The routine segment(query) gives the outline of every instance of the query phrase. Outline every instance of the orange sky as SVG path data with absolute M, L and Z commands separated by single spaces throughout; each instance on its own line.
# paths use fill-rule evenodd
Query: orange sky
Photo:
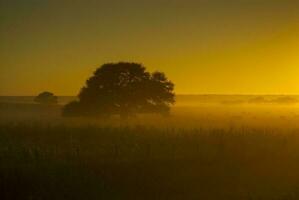
M 46 89 L 58 95 L 76 95 L 88 77 L 97 67 L 106 62 L 131 61 L 142 63 L 151 71 L 156 70 L 164 71 L 175 84 L 177 93 L 200 94 L 214 93 L 229 94 L 299 94 L 299 1 L 292 0 L 158 0 L 147 1 L 143 0 L 107 0 L 103 1 L 65 0 L 0 0 L 0 95 L 33 95 Z

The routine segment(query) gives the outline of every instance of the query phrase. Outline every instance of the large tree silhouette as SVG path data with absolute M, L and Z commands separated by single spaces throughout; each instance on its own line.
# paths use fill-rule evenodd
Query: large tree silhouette
M 63 114 L 66 116 L 91 116 L 118 114 L 122 117 L 127 117 L 139 113 L 158 113 L 165 114 L 169 113 L 171 105 L 175 102 L 174 98 L 175 96 L 173 90 L 175 85 L 169 80 L 168 80 L 164 73 L 159 72 L 149 73 L 141 64 L 122 62 L 118 63 L 109 63 L 103 65 L 95 71 L 92 77 L 87 80 L 85 85 L 78 96 L 79 101 L 74 101 L 66 105 L 63 110 Z

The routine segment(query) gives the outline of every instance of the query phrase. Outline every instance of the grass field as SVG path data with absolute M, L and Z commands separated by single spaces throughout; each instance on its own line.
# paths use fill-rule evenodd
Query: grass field
M 297 104 L 264 104 L 260 105 L 244 103 L 232 99 L 233 104 L 221 103 L 212 103 L 189 104 L 180 102 L 173 109 L 171 116 L 167 118 L 156 116 L 142 116 L 121 122 L 116 116 L 109 119 L 67 119 L 60 117 L 61 106 L 45 106 L 29 103 L 0 103 L 0 199 L 153 199 L 198 199 L 209 200 L 228 199 L 261 200 L 266 199 L 280 200 L 299 199 L 299 108 Z

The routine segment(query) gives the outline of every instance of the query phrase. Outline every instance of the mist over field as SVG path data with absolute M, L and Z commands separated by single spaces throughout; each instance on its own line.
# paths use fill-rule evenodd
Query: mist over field
M 177 103 L 173 108 L 169 117 L 152 114 L 147 114 L 124 120 L 116 116 L 105 118 L 61 118 L 61 109 L 64 104 L 74 99 L 74 97 L 59 97 L 58 105 L 41 105 L 33 102 L 33 97 L 0 97 L 0 192 L 2 199 L 135 199 L 249 199 L 298 199 L 299 173 L 299 107 L 296 96 L 239 96 L 205 95 L 191 96 L 177 95 Z
M 165 117 L 153 114 L 145 114 L 123 121 L 116 116 L 99 118 L 76 118 L 66 119 L 61 116 L 61 108 L 67 103 L 77 98 L 75 97 L 58 97 L 58 105 L 39 105 L 33 101 L 34 97 L 30 96 L 24 97 L 0 97 L 0 114 L 1 122 L 10 121 L 43 121 L 49 123 L 76 125 L 84 124 L 113 125 L 142 125 L 167 128 L 168 127 L 178 127 L 186 129 L 198 128 L 202 128 L 206 127 L 211 128 L 250 127 L 254 127 L 276 129 L 293 129 L 298 128 L 299 110 L 299 96 L 273 95 L 260 96 L 258 95 L 178 95 L 176 98 L 176 103 L 171 112 L 170 117 Z
M 299 46 L 299 0 L 87 0 L 0 0 L 0 200 L 183 200 L 299 200 Z

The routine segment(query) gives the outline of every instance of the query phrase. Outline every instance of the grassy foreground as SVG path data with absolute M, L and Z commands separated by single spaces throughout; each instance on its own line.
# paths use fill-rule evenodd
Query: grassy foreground
M 284 133 L 274 130 L 242 128 L 220 129 L 163 129 L 140 126 L 132 127 L 103 127 L 87 125 L 74 127 L 62 125 L 53 125 L 29 123 L 2 123 L 0 127 L 0 199 L 147 199 L 239 199 L 291 199 L 299 199 L 299 131 Z

